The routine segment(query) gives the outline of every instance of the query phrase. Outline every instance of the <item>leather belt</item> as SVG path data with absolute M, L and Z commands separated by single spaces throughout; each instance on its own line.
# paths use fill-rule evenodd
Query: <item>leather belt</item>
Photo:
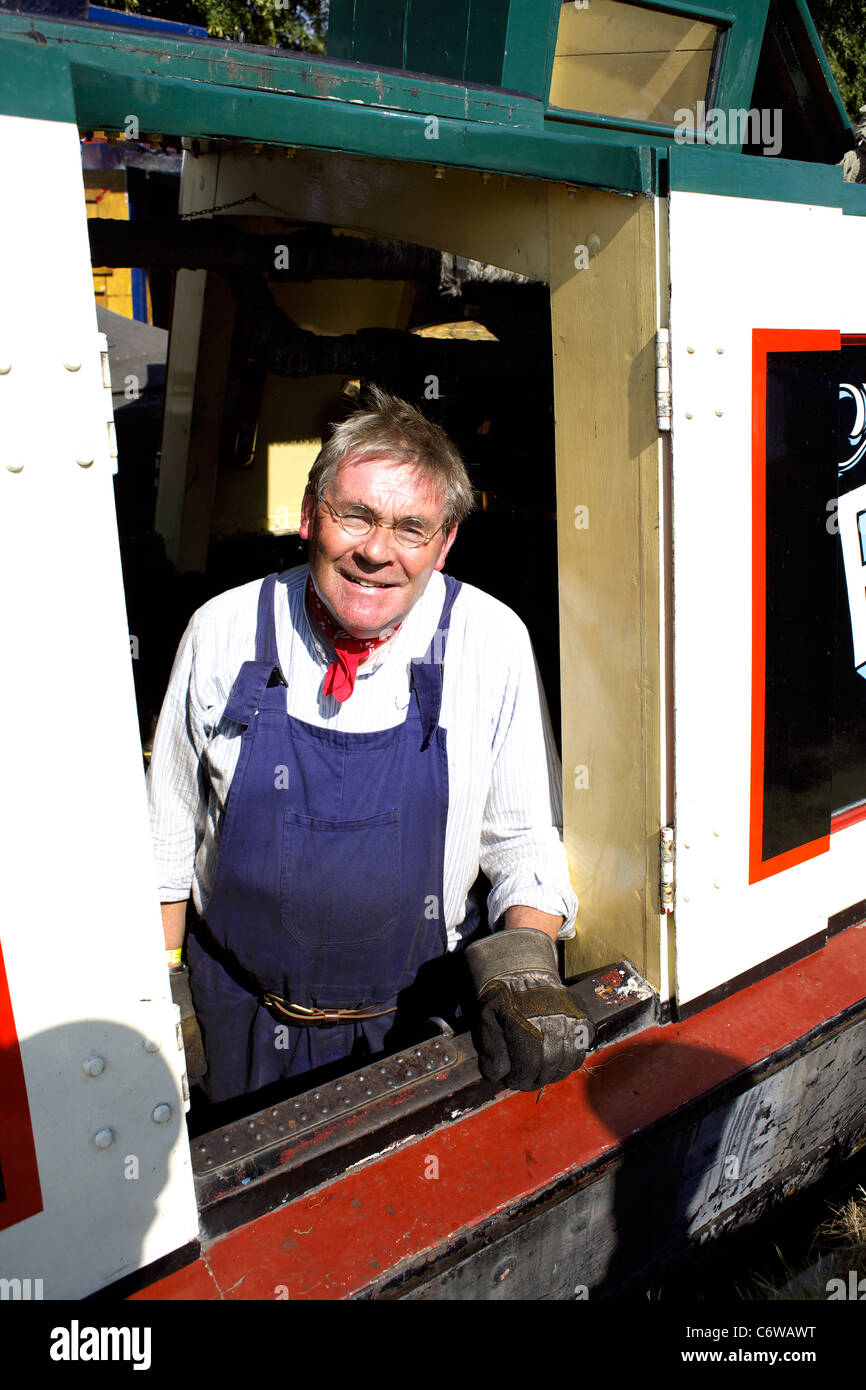
M 299 1026 L 316 1027 L 325 1027 L 369 1019 L 396 1012 L 396 1006 L 375 1010 L 360 1010 L 336 1008 L 330 1009 L 320 1009 L 303 1006 L 285 1000 L 271 992 L 264 992 L 263 997 L 264 1004 L 274 1010 L 289 1022 Z

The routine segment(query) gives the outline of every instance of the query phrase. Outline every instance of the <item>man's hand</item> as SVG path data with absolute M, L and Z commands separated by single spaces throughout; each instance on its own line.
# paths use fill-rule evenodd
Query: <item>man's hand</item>
M 479 1063 L 483 1076 L 516 1089 L 531 1091 L 563 1079 L 581 1065 L 592 1039 L 592 1026 L 583 1010 L 574 1002 L 559 978 L 555 944 L 545 932 L 529 928 L 508 928 L 468 946 L 465 955 L 479 1005 Z

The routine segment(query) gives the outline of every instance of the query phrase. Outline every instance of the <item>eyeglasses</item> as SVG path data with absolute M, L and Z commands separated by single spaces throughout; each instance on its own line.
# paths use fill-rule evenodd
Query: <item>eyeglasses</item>
M 324 496 L 318 495 L 317 500 L 325 505 L 333 517 L 347 534 L 356 538 L 365 537 L 376 527 L 391 530 L 398 545 L 404 548 L 413 549 L 426 545 L 445 525 L 438 527 L 432 532 L 428 533 L 420 520 L 413 518 L 406 518 L 394 523 L 387 523 L 378 520 L 370 509 L 361 504 L 355 504 L 343 513 L 337 512 Z

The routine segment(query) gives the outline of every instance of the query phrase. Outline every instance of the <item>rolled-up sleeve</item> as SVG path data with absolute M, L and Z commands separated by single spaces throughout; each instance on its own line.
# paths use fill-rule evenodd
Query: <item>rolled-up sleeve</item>
M 481 836 L 481 866 L 492 886 L 488 899 L 488 921 L 499 926 L 507 908 L 520 904 L 565 918 L 559 938 L 574 937 L 578 902 L 571 885 L 562 835 L 561 769 L 553 738 L 546 703 L 528 633 L 521 623 L 517 638 L 510 646 L 509 667 L 500 713 L 493 735 L 493 765 Z
M 191 621 L 179 645 L 157 726 L 147 781 L 153 847 L 159 896 L 162 902 L 183 901 L 189 896 L 192 884 L 197 847 L 202 835 L 207 812 L 207 790 L 203 783 L 200 755 L 203 739 L 193 689 L 196 639 L 194 625 Z

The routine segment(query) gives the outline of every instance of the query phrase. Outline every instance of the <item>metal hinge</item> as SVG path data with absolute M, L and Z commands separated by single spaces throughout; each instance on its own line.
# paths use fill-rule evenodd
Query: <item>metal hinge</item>
M 107 335 L 101 333 L 97 334 L 101 365 L 101 371 L 105 409 L 105 416 L 108 438 L 109 457 L 112 465 L 112 473 L 116 474 L 118 453 L 114 418 L 112 389 L 110 372 Z
M 670 331 L 666 329 L 659 329 L 656 334 L 656 405 L 658 430 L 663 431 L 671 431 L 671 376 L 670 353 Z
M 661 910 L 665 913 L 670 913 L 674 910 L 675 866 L 674 832 L 672 827 L 662 827 L 660 834 L 660 896 Z

